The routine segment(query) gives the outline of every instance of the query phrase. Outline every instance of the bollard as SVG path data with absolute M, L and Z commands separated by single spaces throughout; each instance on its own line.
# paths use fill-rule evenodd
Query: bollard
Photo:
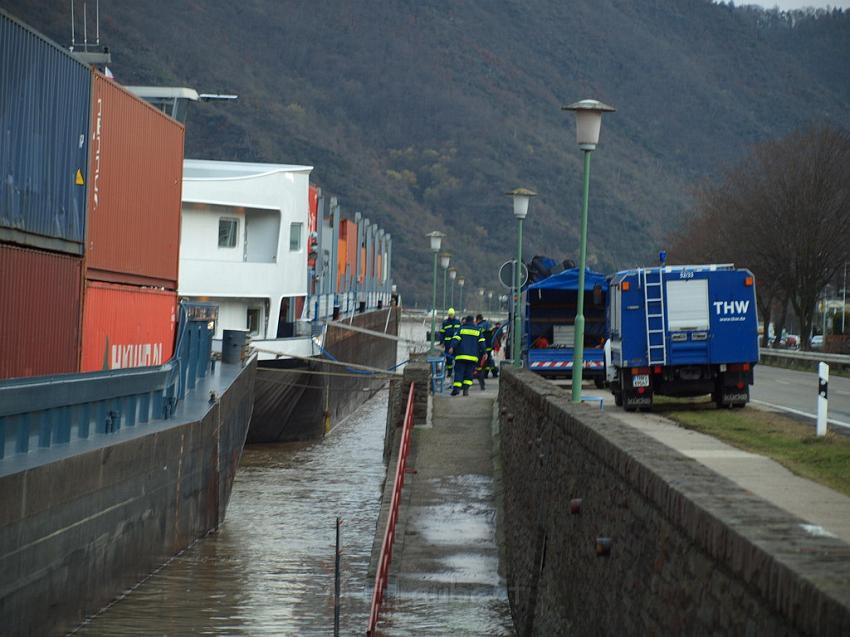
M 819 437 L 825 436 L 827 431 L 828 392 L 829 367 L 825 362 L 820 362 L 818 366 L 818 389 L 817 416 L 816 435 Z
M 243 350 L 248 340 L 248 330 L 223 330 L 222 351 L 221 363 L 226 364 L 239 364 L 242 359 Z

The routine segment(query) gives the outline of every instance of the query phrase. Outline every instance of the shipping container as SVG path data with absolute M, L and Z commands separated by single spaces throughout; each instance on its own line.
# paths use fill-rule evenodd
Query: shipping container
M 348 257 L 347 252 L 348 220 L 340 220 L 340 229 L 338 241 L 337 256 L 337 290 L 344 290 L 346 283 L 346 270 Z
M 86 220 L 88 144 L 90 116 L 91 71 L 61 47 L 0 10 L 0 177 L 0 241 L 82 255 Z
M 82 258 L 9 245 L 0 243 L 0 378 L 6 378 L 76 372 L 79 361 L 82 281 Z
M 347 244 L 347 265 L 349 281 L 352 287 L 355 285 L 355 281 L 357 274 L 357 224 L 351 220 L 346 221 L 348 225 Z
M 163 364 L 171 358 L 174 346 L 177 304 L 177 292 L 164 290 L 91 281 L 87 281 L 85 289 L 82 336 L 82 353 L 80 371 L 84 372 L 134 367 L 142 367 Z
M 317 232 L 318 224 L 318 201 L 320 193 L 319 187 L 313 184 L 309 184 L 308 204 L 309 218 L 309 225 L 308 232 L 310 233 Z
M 88 279 L 93 280 L 177 289 L 184 136 L 183 126 L 99 73 L 93 73 L 91 116 L 89 208 L 85 253 Z

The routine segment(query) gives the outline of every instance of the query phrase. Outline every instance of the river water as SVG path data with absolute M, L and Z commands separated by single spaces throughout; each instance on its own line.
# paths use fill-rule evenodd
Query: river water
M 333 631 L 335 519 L 342 516 L 342 568 L 341 635 L 364 634 L 368 619 L 369 603 L 367 573 L 385 473 L 383 454 L 387 393 L 384 389 L 318 442 L 278 445 L 254 445 L 245 447 L 224 523 L 218 532 L 197 542 L 124 597 L 79 628 L 79 635 L 330 635 Z M 424 339 L 422 324 L 403 324 L 402 335 Z M 399 348 L 401 361 L 407 356 L 406 348 Z

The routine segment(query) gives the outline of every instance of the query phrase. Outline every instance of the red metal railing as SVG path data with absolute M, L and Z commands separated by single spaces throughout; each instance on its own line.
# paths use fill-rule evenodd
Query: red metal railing
M 414 383 L 411 382 L 406 408 L 393 488 L 391 504 L 375 578 L 367 636 L 373 635 L 377 624 L 387 583 L 401 495 L 406 470 L 409 451 L 410 437 L 413 424 L 413 413 Z

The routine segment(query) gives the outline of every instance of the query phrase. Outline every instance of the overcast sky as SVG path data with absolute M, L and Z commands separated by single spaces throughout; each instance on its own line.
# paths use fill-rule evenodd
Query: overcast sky
M 736 5 L 743 4 L 758 4 L 767 8 L 772 8 L 776 5 L 785 10 L 806 7 L 825 7 L 828 5 L 831 7 L 850 8 L 850 0 L 834 0 L 830 1 L 818 0 L 775 0 L 771 1 L 767 0 L 743 0 L 734 2 Z

